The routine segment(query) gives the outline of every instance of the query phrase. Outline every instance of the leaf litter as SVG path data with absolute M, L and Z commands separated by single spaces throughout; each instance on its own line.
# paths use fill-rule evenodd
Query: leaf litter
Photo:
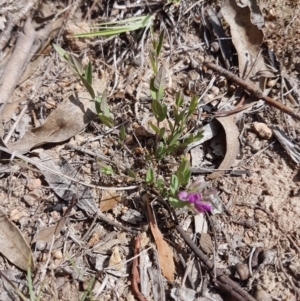
M 141 200 L 141 191 L 133 189 L 127 191 L 120 202 L 117 190 L 110 190 L 112 198 L 106 196 L 106 190 L 100 198 L 111 200 L 104 224 L 92 216 L 98 209 L 94 188 L 108 186 L 112 189 L 129 185 L 142 188 L 139 181 L 145 170 L 140 156 L 156 142 L 153 135 L 134 135 L 133 116 L 140 129 L 145 123 L 144 116 L 151 116 L 147 102 L 150 92 L 142 74 L 144 70 L 129 62 L 127 52 L 112 53 L 107 40 L 104 50 L 106 63 L 113 61 L 119 72 L 119 82 L 109 83 L 116 79 L 111 69 L 107 67 L 108 88 L 116 88 L 124 98 L 108 98 L 108 105 L 117 123 L 127 122 L 126 131 L 128 137 L 127 151 L 120 151 L 117 128 L 110 132 L 90 115 L 85 115 L 86 110 L 81 105 L 84 100 L 80 98 L 75 106 L 65 97 L 60 106 L 50 113 L 38 101 L 32 108 L 33 119 L 40 118 L 39 109 L 47 118 L 41 127 L 33 128 L 22 137 L 15 131 L 10 142 L 0 148 L 3 152 L 8 147 L 13 157 L 4 157 L 11 165 L 19 164 L 21 169 L 1 177 L 3 187 L 9 184 L 9 189 L 1 192 L 0 199 L 9 214 L 20 207 L 26 213 L 13 222 L 27 235 L 33 235 L 32 229 L 38 221 L 49 229 L 45 241 L 54 233 L 59 221 L 64 219 L 62 210 L 52 205 L 68 206 L 74 193 L 78 199 L 78 207 L 68 225 L 68 231 L 62 226 L 56 239 L 66 245 L 59 260 L 56 255 L 50 258 L 56 280 L 62 275 L 67 275 L 79 283 L 84 279 L 88 280 L 94 276 L 88 273 L 83 258 L 89 263 L 89 268 L 104 272 L 109 265 L 122 265 L 134 255 L 133 247 L 119 235 L 109 236 L 116 228 L 112 222 L 123 220 L 129 223 L 129 216 L 135 215 L 135 226 L 129 226 L 151 237 L 150 232 L 143 228 L 147 223 L 144 206 Z M 282 136 L 281 141 L 294 160 L 296 156 L 297 145 L 294 138 L 300 132 L 297 123 L 285 122 L 282 114 L 267 106 L 256 111 L 255 106 L 249 106 L 244 110 L 228 116 L 217 117 L 225 131 L 226 154 L 224 160 L 228 165 L 222 165 L 222 158 L 217 158 L 209 144 L 203 140 L 201 145 L 206 161 L 214 165 L 218 172 L 224 173 L 234 167 L 235 171 L 251 170 L 251 176 L 234 177 L 228 176 L 218 178 L 214 183 L 221 191 L 220 197 L 226 209 L 210 217 L 208 225 L 209 233 L 196 237 L 201 249 L 210 250 L 215 247 L 214 260 L 217 266 L 225 269 L 232 265 L 238 267 L 249 260 L 252 273 L 246 274 L 244 289 L 250 292 L 255 300 L 267 300 L 270 296 L 292 300 L 297 291 L 297 259 L 299 228 L 297 222 L 299 215 L 298 173 L 278 144 L 274 144 L 273 138 L 263 139 L 253 130 L 252 123 L 258 121 L 267 124 L 279 123 L 290 137 Z M 240 77 L 252 85 L 257 84 L 251 80 L 260 73 L 261 89 L 266 87 L 268 74 L 258 72 L 268 69 L 262 59 L 262 16 L 255 1 L 248 1 L 237 4 L 228 0 L 221 8 L 224 19 L 220 18 L 218 6 L 202 6 L 202 10 L 214 21 L 209 23 L 213 26 L 212 36 L 206 39 L 208 43 L 217 39 L 221 47 L 221 53 L 211 53 L 202 46 L 188 55 L 181 49 L 203 42 L 193 31 L 187 34 L 183 44 L 178 42 L 178 37 L 174 34 L 173 45 L 166 41 L 162 48 L 164 54 L 172 53 L 170 60 L 174 65 L 183 60 L 187 60 L 186 68 L 191 68 L 193 58 L 201 63 L 202 55 L 215 59 L 220 54 L 230 65 L 237 66 L 232 54 L 224 53 L 223 40 L 226 36 L 231 37 L 238 57 L 238 70 Z M 213 294 L 211 279 L 205 278 L 209 285 L 205 292 L 200 286 L 194 287 L 187 281 L 179 284 L 181 293 L 173 291 L 183 275 L 182 267 L 176 256 L 191 254 L 189 249 L 167 226 L 169 218 L 163 207 L 155 207 L 156 224 L 151 217 L 150 227 L 157 244 L 158 260 L 155 264 L 154 252 L 146 251 L 152 262 L 162 269 L 163 277 L 157 269 L 149 273 L 151 288 L 147 290 L 139 283 L 143 296 L 160 300 L 177 297 L 181 300 L 211 298 L 223 298 Z M 200 65 L 196 67 L 201 79 L 200 83 L 180 71 L 173 74 L 172 83 L 174 91 L 181 89 L 193 90 L 199 95 L 210 96 L 210 102 L 200 103 L 198 116 L 190 126 L 206 125 L 210 114 L 232 111 L 241 99 L 231 96 L 229 91 L 235 95 L 240 95 L 230 78 L 222 78 L 216 72 L 216 81 L 211 81 L 212 72 Z M 109 288 L 114 287 L 121 298 L 133 299 L 125 273 L 116 272 L 96 279 L 93 293 L 103 300 L 110 300 L 114 292 Z M 98 169 L 97 161 L 87 153 L 75 151 L 71 153 L 64 146 L 64 142 L 74 136 L 82 150 L 99 149 L 102 154 L 135 170 L 135 179 L 129 179 L 125 172 L 126 168 L 109 175 Z M 20 200 L 27 188 L 22 178 L 39 177 L 42 181 L 42 198 L 25 206 Z M 272 252 L 281 264 L 277 265 L 273 262 L 267 265 L 254 263 L 252 255 L 259 246 L 262 253 Z M 178 208 L 176 216 L 190 233 L 194 233 L 194 221 L 188 218 L 190 212 Z M 176 161 L 166 158 L 156 169 L 166 178 L 175 171 Z M 44 158 L 37 159 L 36 152 L 28 153 L 34 148 L 42 146 L 51 152 L 40 152 L 40 156 L 48 156 L 49 170 L 41 168 Z M 43 264 L 45 257 L 42 246 L 35 239 L 36 251 L 33 261 Z M 46 275 L 47 284 L 58 290 L 69 300 L 78 300 L 56 285 L 55 281 Z M 198 24 L 201 7 L 196 5 L 189 12 L 194 24 Z M 140 42 L 133 32 L 125 35 L 132 47 Z M 146 38 L 144 48 L 142 62 L 147 62 L 146 50 L 150 43 Z M 84 273 L 79 277 L 74 274 L 74 266 L 79 265 Z M 175 12 L 165 8 L 171 22 L 177 13 L 175 5 Z M 161 68 L 161 76 L 155 79 L 156 89 L 161 84 L 164 70 Z M 35 161 L 43 176 L 26 163 Z M 6 135 L 11 123 L 6 122 L 0 130 Z M 144 91 L 135 98 L 135 87 L 142 87 Z M 254 99 L 245 93 L 245 101 L 252 105 Z M 280 284 L 274 275 L 277 270 L 283 280 Z M 126 96 L 126 90 L 130 88 L 133 92 L 132 99 Z M 106 66 L 95 56 L 93 64 Z M 185 29 L 189 26 L 184 20 L 177 24 Z M 98 47 L 96 40 L 85 41 L 94 47 Z M 64 89 L 58 90 L 54 93 L 66 97 Z M 75 263 L 69 260 L 70 252 L 77 258 Z M 163 258 L 176 261 L 175 266 L 161 259 Z M 76 79 L 72 79 L 71 90 L 75 91 Z M 147 273 L 140 273 L 142 283 L 147 277 Z M 80 8 L 73 17 L 82 18 Z M 90 110 L 94 113 L 94 103 L 89 100 Z M 69 37 L 63 41 L 74 48 Z M 55 85 L 48 77 L 44 84 Z M 215 25 L 225 27 L 221 34 Z M 51 176 L 51 170 L 56 170 L 57 177 Z M 175 244 L 168 243 L 168 237 L 172 237 Z M 88 249 L 88 241 L 93 242 L 92 249 Z M 101 136 L 92 143 L 88 142 L 96 136 Z M 114 51 L 121 51 L 116 42 Z M 221 121 L 231 119 L 227 126 Z M 16 161 L 14 157 L 22 158 L 24 162 Z M 71 286 L 67 279 L 64 288 Z M 179 4 L 191 7 L 191 3 Z M 230 34 L 226 29 L 227 23 L 230 28 Z M 213 86 L 206 90 L 210 81 Z M 164 277 L 174 282 L 165 282 Z M 48 92 L 46 98 L 54 95 Z M 93 53 L 86 50 L 91 58 Z M 154 280 L 160 278 L 159 285 Z M 292 20 L 288 27 L 294 26 Z M 166 296 L 161 293 L 162 286 Z

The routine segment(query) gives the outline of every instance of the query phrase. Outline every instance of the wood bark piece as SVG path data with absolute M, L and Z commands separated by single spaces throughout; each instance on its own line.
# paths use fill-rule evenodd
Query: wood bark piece
M 214 172 L 206 177 L 208 178 L 206 179 L 212 180 L 217 178 L 225 174 L 226 170 L 231 168 L 238 154 L 240 145 L 238 137 L 239 137 L 239 131 L 235 123 L 235 115 L 229 115 L 231 116 L 221 117 L 217 118 L 217 119 L 221 124 L 224 129 L 226 137 L 226 153 L 224 158 L 222 162 L 219 167 L 221 170 Z

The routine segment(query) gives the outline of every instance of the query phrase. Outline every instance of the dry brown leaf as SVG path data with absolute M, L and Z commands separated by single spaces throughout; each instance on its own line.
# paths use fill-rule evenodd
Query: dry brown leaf
M 100 210 L 101 212 L 105 212 L 110 210 L 114 208 L 121 199 L 120 195 L 115 191 L 104 191 L 102 194 L 101 200 L 100 203 Z
M 211 254 L 213 251 L 213 245 L 211 237 L 208 233 L 201 233 L 200 242 L 201 249 L 202 249 L 204 253 L 209 254 Z
M 225 174 L 225 170 L 229 169 L 233 164 L 238 154 L 240 145 L 239 140 L 239 130 L 235 123 L 235 115 L 229 115 L 231 116 L 221 117 L 217 118 L 217 119 L 221 124 L 224 129 L 226 137 L 226 153 L 224 158 L 222 162 L 219 167 L 220 171 L 213 172 L 213 173 L 207 176 L 207 179 L 213 180 Z
M 33 258 L 31 250 L 29 246 L 19 230 L 6 216 L 4 212 L 0 208 L 0 253 L 8 259 L 12 263 L 21 269 L 27 271 L 30 262 L 30 268 L 33 269 L 34 267 Z
M 115 246 L 113 249 L 111 257 L 110 257 L 108 266 L 114 268 L 116 270 L 121 271 L 119 270 L 123 269 L 124 265 L 122 261 L 122 260 L 118 246 Z
M 170 281 L 174 281 L 175 266 L 174 263 L 173 256 L 173 252 L 169 245 L 164 240 L 162 235 L 160 231 L 155 222 L 149 202 L 148 197 L 147 198 L 147 210 L 151 231 L 153 236 L 157 247 L 160 267 L 161 267 L 162 273 L 166 279 Z
M 20 139 L 14 143 L 8 143 L 7 147 L 12 150 L 22 153 L 26 153 L 33 148 L 46 143 L 56 143 L 64 141 L 72 137 L 80 132 L 95 116 L 95 106 L 94 102 L 90 100 L 88 93 L 83 93 L 77 97 L 71 96 L 60 104 L 48 117 L 43 125 L 29 131 Z
M 32 241 L 31 242 L 32 244 L 38 241 L 41 241 L 47 243 L 51 243 L 52 240 L 54 235 L 56 236 L 64 225 L 68 218 L 69 217 L 64 217 L 58 221 L 55 225 L 50 226 L 46 228 L 41 229 L 37 232 L 36 233 Z
M 264 59 L 260 53 L 260 47 L 263 41 L 263 32 L 257 26 L 252 23 L 253 19 L 253 12 L 250 11 L 249 7 L 242 7 L 238 6 L 235 0 L 225 0 L 221 10 L 223 16 L 227 23 L 229 24 L 233 43 L 238 54 L 239 68 L 240 77 L 244 79 L 244 75 L 248 75 L 246 81 L 257 73 L 258 71 L 267 69 L 264 63 Z M 258 21 L 258 13 L 256 9 L 255 17 L 256 21 L 255 23 L 261 27 L 261 21 Z M 264 80 L 259 81 L 260 87 L 263 91 L 263 84 Z M 254 6 L 253 2 L 251 5 Z

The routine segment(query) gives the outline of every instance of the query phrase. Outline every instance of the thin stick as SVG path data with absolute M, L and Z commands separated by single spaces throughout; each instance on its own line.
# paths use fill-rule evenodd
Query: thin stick
M 223 273 L 222 270 L 217 268 L 215 272 L 216 273 L 216 277 L 214 281 L 223 289 L 227 292 L 232 296 L 236 297 L 236 300 L 243 301 L 247 300 L 248 301 L 258 301 L 244 290 L 235 282 Z M 213 278 L 214 276 L 214 265 L 212 261 L 198 248 L 190 238 L 188 234 L 178 225 L 174 226 L 181 236 L 197 257 L 205 264 L 209 271 Z
M 298 120 L 300 120 L 300 115 L 296 113 L 290 108 L 279 102 L 264 94 L 261 90 L 246 82 L 231 72 L 213 63 L 208 61 L 204 61 L 203 64 L 204 65 L 208 68 L 217 72 L 229 79 L 247 91 L 251 94 L 258 99 L 262 99 L 263 100 L 269 105 L 274 107 Z

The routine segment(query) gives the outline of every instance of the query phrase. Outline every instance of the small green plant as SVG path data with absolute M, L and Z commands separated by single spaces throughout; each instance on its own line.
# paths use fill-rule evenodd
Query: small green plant
M 170 204 L 175 207 L 182 207 L 186 205 L 186 203 L 178 198 L 177 194 L 180 186 L 186 185 L 189 181 L 191 173 L 189 163 L 185 157 L 182 157 L 182 160 L 177 170 L 176 174 L 172 174 L 169 185 L 167 185 L 162 178 L 156 178 L 153 168 L 149 168 L 146 174 L 145 179 L 146 184 L 152 186 L 158 190 L 162 197 L 167 198 Z
M 88 65 L 84 68 L 82 64 L 76 57 L 71 54 L 69 54 L 59 46 L 53 43 L 53 47 L 63 60 L 67 62 L 71 68 L 74 74 L 79 77 L 81 81 L 89 93 L 91 97 L 95 102 L 96 111 L 101 122 L 109 127 L 113 127 L 114 122 L 110 116 L 109 108 L 107 102 L 107 95 L 105 90 L 101 96 L 96 94 L 92 84 L 92 66 L 89 61 Z
M 156 124 L 150 123 L 151 127 L 157 135 L 157 144 L 154 153 L 156 159 L 159 160 L 185 146 L 202 138 L 202 131 L 189 134 L 187 137 L 183 138 L 185 132 L 187 128 L 187 122 L 196 109 L 198 101 L 198 97 L 196 95 L 192 97 L 188 108 L 184 104 L 184 99 L 182 91 L 176 94 L 175 103 L 173 106 L 172 112 L 168 114 L 168 106 L 163 102 L 164 94 L 164 90 L 166 74 L 166 70 L 164 66 L 160 66 L 158 59 L 162 49 L 164 33 L 163 32 L 159 35 L 158 40 L 153 39 L 153 49 L 150 53 L 150 59 L 152 68 L 154 75 L 150 81 L 150 90 L 152 99 L 151 106 L 152 112 L 156 119 Z M 159 125 L 166 119 L 167 120 L 170 133 L 167 134 L 167 128 Z
M 189 183 L 191 174 L 189 162 L 183 156 L 181 162 L 175 174 L 171 175 L 170 182 L 165 184 L 164 180 L 160 178 L 156 178 L 155 174 L 152 168 L 149 168 L 146 174 L 145 181 L 148 185 L 152 186 L 157 189 L 161 196 L 168 199 L 170 205 L 176 208 L 181 208 L 185 206 L 189 207 L 196 212 L 202 212 L 200 213 L 208 212 L 212 210 L 212 204 L 216 198 L 217 194 L 216 190 L 209 188 L 207 183 L 201 178 L 190 184 L 186 190 L 179 190 L 181 186 L 185 186 Z

